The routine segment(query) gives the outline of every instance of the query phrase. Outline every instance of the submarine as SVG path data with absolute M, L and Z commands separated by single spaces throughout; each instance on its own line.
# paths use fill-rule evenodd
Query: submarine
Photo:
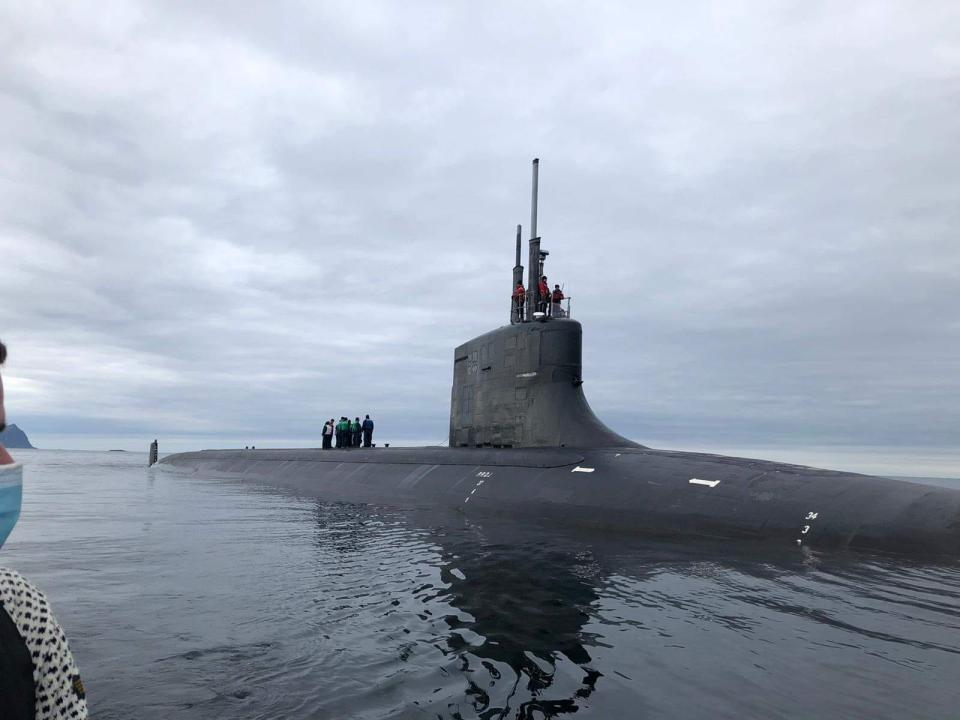
M 658 537 L 684 536 L 806 547 L 863 549 L 906 554 L 956 555 L 960 547 L 960 490 L 784 463 L 703 453 L 659 450 L 636 443 L 608 428 L 592 411 L 583 390 L 582 325 L 560 304 L 540 295 L 538 284 L 548 256 L 537 233 L 538 159 L 533 162 L 527 293 L 522 302 L 511 301 L 509 322 L 454 349 L 448 447 L 407 448 L 207 450 L 169 455 L 159 465 L 203 476 L 223 476 L 281 487 L 324 500 L 406 508 L 444 508 L 468 515 L 505 515 L 532 522 Z M 523 280 L 521 229 L 518 225 L 512 289 Z

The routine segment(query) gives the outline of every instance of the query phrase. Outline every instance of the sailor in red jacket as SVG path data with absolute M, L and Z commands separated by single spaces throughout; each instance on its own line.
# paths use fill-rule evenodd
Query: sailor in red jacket
M 518 322 L 523 322 L 524 318 L 525 300 L 526 291 L 522 283 L 518 283 L 512 295 L 514 307 L 517 313 Z
M 541 312 L 545 312 L 550 298 L 550 291 L 546 276 L 545 275 L 541 277 L 539 284 L 539 293 L 538 310 Z

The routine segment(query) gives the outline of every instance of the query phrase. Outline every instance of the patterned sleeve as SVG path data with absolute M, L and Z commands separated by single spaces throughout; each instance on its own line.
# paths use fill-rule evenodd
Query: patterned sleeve
M 36 705 L 36 720 L 61 719 L 84 720 L 88 717 L 85 690 L 62 628 L 56 620 L 44 595 L 16 572 L 5 568 L 0 568 L 0 600 L 30 652 L 33 664 Z

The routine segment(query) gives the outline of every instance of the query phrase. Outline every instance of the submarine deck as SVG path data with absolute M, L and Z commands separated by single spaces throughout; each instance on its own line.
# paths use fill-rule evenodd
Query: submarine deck
M 328 501 L 417 508 L 428 507 L 515 515 L 525 519 L 636 533 L 740 539 L 769 539 L 798 545 L 861 547 L 906 552 L 960 553 L 960 492 L 878 477 L 761 460 L 643 448 L 423 448 L 210 450 L 167 456 L 160 463 L 191 472 L 283 487 Z

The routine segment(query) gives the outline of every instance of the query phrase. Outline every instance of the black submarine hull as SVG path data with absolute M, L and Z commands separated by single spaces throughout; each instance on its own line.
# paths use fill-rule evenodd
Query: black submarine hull
M 957 554 L 960 549 L 960 491 L 888 479 L 759 460 L 631 447 L 615 448 L 409 448 L 329 450 L 210 450 L 167 456 L 160 463 L 204 475 L 222 475 L 286 488 L 329 501 L 357 502 L 393 507 L 444 507 L 469 515 L 500 514 L 528 521 L 605 530 L 619 533 L 767 541 L 782 545 L 869 549 L 903 553 Z

